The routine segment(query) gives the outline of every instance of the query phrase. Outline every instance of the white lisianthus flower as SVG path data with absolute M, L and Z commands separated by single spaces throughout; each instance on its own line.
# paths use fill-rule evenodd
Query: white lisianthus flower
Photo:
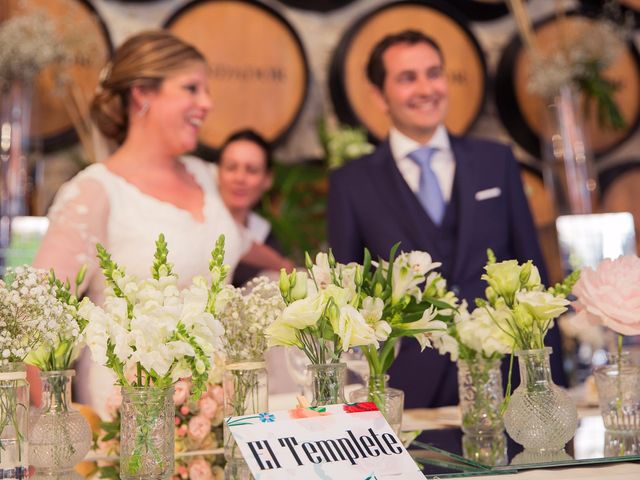
M 505 328 L 504 321 L 509 314 L 508 310 L 503 310 L 497 311 L 490 307 L 478 307 L 469 315 L 461 315 L 456 318 L 456 326 L 461 342 L 469 348 L 488 357 L 496 353 L 506 354 L 511 352 L 512 339 L 499 326 Z
M 332 321 L 332 327 L 334 332 L 340 337 L 342 349 L 345 351 L 352 347 L 373 345 L 378 346 L 378 342 L 374 331 L 357 309 L 348 304 L 340 308 L 340 313 L 338 318 Z
M 355 293 L 355 290 L 352 292 L 346 289 L 333 284 L 331 284 L 321 291 L 321 295 L 324 299 L 323 303 L 327 303 L 331 297 L 336 305 L 340 308 L 348 304 L 351 299 Z
M 325 308 L 325 298 L 321 292 L 316 294 L 293 302 L 284 309 L 280 317 L 282 323 L 299 330 L 315 325 L 320 318 Z
M 282 316 L 267 327 L 266 332 L 269 347 L 276 346 L 293 346 L 302 347 L 302 344 L 297 336 L 297 329 L 289 325 L 282 320 Z
M 516 260 L 510 260 L 501 262 L 485 265 L 486 274 L 483 274 L 481 278 L 486 281 L 493 289 L 497 295 L 507 298 L 512 299 L 521 286 L 520 277 L 521 268 Z
M 309 280 L 308 275 L 306 271 L 300 271 L 296 270 L 296 278 L 295 283 L 291 289 L 290 294 L 292 299 L 295 300 L 302 299 L 306 297 L 308 293 L 308 284 Z
M 540 322 L 545 322 L 557 317 L 567 311 L 567 307 L 571 302 L 564 297 L 555 295 L 551 293 L 543 291 L 523 291 L 516 294 L 516 298 L 520 305 L 524 306 L 531 315 Z

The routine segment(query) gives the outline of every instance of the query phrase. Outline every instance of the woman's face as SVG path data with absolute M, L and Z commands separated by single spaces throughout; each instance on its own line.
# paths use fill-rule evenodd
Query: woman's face
M 227 145 L 223 151 L 219 161 L 219 168 L 218 173 L 220 194 L 227 207 L 232 211 L 248 211 L 259 201 L 262 196 L 270 187 L 272 183 L 272 174 L 267 168 L 267 159 L 264 150 L 252 141 L 246 140 L 237 140 Z
M 166 77 L 157 91 L 148 93 L 147 98 L 142 100 L 148 102 L 149 106 L 148 112 L 143 116 L 142 120 L 155 127 L 158 132 L 157 138 L 164 143 L 171 154 L 178 155 L 194 150 L 197 145 L 199 131 L 212 105 L 207 86 L 207 71 L 205 65 L 199 62 L 194 62 L 189 66 Z

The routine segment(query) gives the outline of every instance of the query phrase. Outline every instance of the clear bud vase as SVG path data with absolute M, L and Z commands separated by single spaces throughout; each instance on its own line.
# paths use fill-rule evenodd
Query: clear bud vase
M 640 366 L 633 365 L 628 352 L 622 352 L 620 356 L 616 354 L 609 354 L 609 364 L 594 369 L 594 376 L 598 393 L 600 409 L 606 431 L 625 433 L 640 433 Z
M 462 444 L 463 456 L 466 458 L 487 466 L 499 466 L 508 464 L 507 438 L 503 432 L 495 435 L 479 435 L 463 434 L 462 439 Z
M 605 430 L 604 447 L 604 457 L 621 457 L 633 455 L 636 456 L 640 455 L 640 432 L 616 432 Z
M 502 379 L 500 367 L 501 363 L 500 359 L 489 360 L 481 357 L 470 360 L 458 360 L 458 383 L 463 432 L 470 435 L 495 435 L 504 431 L 504 425 L 500 411 L 503 400 Z
M 389 375 L 383 374 L 372 374 L 365 378 L 367 385 L 351 393 L 350 398 L 350 402 L 374 402 L 393 430 L 398 435 L 400 431 L 404 406 L 404 392 L 398 389 L 388 387 Z
M 223 376 L 224 404 L 224 411 L 225 417 L 233 417 L 257 414 L 268 411 L 268 381 L 266 364 L 263 359 L 248 361 L 238 361 L 225 364 Z M 225 468 L 225 479 L 244 480 L 251 478 L 248 468 L 244 462 L 242 454 L 235 441 L 226 420 L 223 424 L 223 432 L 224 454 L 227 464 Z
M 347 367 L 346 363 L 331 363 L 327 364 L 312 364 L 307 366 L 311 382 L 312 395 L 311 406 L 320 406 L 345 403 L 344 389 L 346 377 L 346 371 Z
M 507 432 L 512 439 L 523 446 L 528 452 L 559 452 L 563 450 L 567 442 L 574 436 L 578 423 L 577 408 L 565 391 L 553 383 L 550 370 L 549 357 L 552 350 L 549 346 L 542 349 L 525 350 L 516 352 L 518 358 L 521 382 L 513 394 L 504 415 L 504 424 Z
M 175 409 L 173 399 L 174 386 L 165 388 L 149 387 L 138 387 L 122 386 L 122 395 L 120 445 L 120 478 L 124 480 L 163 479 L 168 478 L 172 475 L 174 466 L 174 429 Z
M 82 460 L 90 449 L 92 441 L 92 435 L 90 427 L 86 419 L 76 410 L 71 407 L 71 380 L 75 370 L 41 372 L 40 376 L 42 381 L 43 391 L 43 406 L 32 420 L 33 424 L 30 435 L 30 457 L 38 472 L 47 475 L 53 475 L 70 472 L 78 462 Z
M 26 478 L 28 471 L 28 452 L 29 448 L 27 435 L 28 431 L 29 411 L 29 385 L 26 379 L 26 369 L 24 363 L 9 363 L 0 366 L 0 478 Z
M 551 192 L 558 215 L 577 214 L 588 214 L 593 212 L 596 204 L 598 192 L 597 176 L 593 162 L 593 156 L 585 132 L 584 124 L 576 90 L 571 85 L 564 85 L 550 102 L 550 108 L 543 124 L 543 135 L 542 150 L 544 161 L 544 177 L 546 189 Z

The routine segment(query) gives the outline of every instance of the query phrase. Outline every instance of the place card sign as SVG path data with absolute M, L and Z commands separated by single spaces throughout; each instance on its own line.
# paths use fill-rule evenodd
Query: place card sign
M 227 425 L 256 480 L 270 480 L 298 478 L 313 479 L 335 478 L 361 480 L 378 480 L 393 478 L 424 480 L 424 476 L 373 402 L 354 404 L 341 404 L 322 407 L 297 408 L 285 411 L 267 412 L 251 415 L 225 418 Z

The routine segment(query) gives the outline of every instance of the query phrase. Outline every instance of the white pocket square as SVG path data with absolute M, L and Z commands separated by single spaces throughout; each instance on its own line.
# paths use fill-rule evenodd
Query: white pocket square
M 501 189 L 498 187 L 495 187 L 487 189 L 476 192 L 475 197 L 476 201 L 481 201 L 497 197 L 501 195 Z

